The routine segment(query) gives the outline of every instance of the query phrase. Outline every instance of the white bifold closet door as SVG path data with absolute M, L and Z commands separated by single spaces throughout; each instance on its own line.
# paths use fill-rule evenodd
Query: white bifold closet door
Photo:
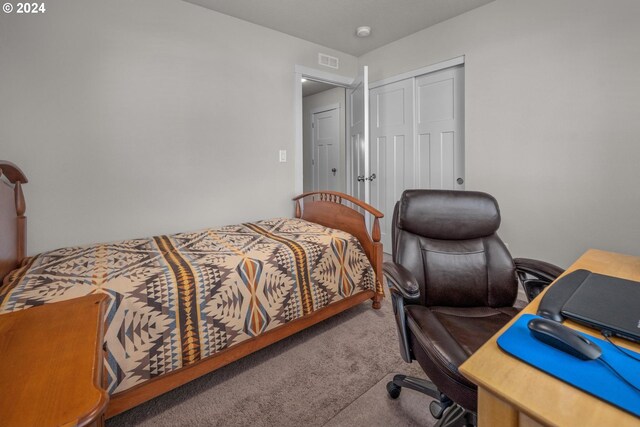
M 464 190 L 464 104 L 463 67 L 454 67 L 415 78 L 416 92 L 416 128 L 417 136 L 416 153 L 417 169 L 415 184 L 416 188 L 449 189 Z
M 463 66 L 447 69 L 377 87 L 370 91 L 371 135 L 370 166 L 371 174 L 377 177 L 371 181 L 371 204 L 383 212 L 385 216 L 381 223 L 382 241 L 386 252 L 391 253 L 391 225 L 393 209 L 404 190 L 416 188 L 451 189 L 464 190 L 464 105 Z
M 385 214 L 381 222 L 381 240 L 386 251 L 391 253 L 391 222 L 394 205 L 405 189 L 413 187 L 415 174 L 414 147 L 414 90 L 413 79 L 408 79 L 371 89 L 370 100 L 371 126 L 371 142 L 370 159 L 371 171 L 377 176 L 371 183 L 371 204 Z

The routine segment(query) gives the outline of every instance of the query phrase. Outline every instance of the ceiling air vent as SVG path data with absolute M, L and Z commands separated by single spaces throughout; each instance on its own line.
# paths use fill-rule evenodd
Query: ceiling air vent
M 339 59 L 336 57 L 330 56 L 319 52 L 318 56 L 318 60 L 319 64 L 328 67 L 335 69 L 339 69 Z

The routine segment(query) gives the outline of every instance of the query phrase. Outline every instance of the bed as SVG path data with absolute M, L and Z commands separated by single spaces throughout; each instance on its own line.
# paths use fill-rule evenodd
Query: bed
M 382 214 L 370 206 L 345 194 L 334 192 L 316 192 L 303 194 L 295 198 L 295 218 L 278 218 L 171 235 L 59 249 L 26 257 L 26 208 L 22 185 L 28 181 L 18 166 L 6 161 L 0 162 L 0 314 L 98 293 L 110 295 L 105 318 L 105 387 L 111 396 L 106 416 L 113 416 L 369 299 L 377 309 L 384 294 L 381 280 L 382 250 L 379 222 Z M 365 215 L 372 215 L 372 233 L 366 226 Z

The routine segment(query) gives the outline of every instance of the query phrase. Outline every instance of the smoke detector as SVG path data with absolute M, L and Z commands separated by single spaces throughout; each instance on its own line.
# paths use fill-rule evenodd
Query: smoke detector
M 368 26 L 361 26 L 356 29 L 356 35 L 359 37 L 367 37 L 369 36 L 371 32 L 371 28 Z

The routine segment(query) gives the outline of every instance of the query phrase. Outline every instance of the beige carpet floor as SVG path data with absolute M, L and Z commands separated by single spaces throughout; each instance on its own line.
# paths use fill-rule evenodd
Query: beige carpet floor
M 399 355 L 395 325 L 389 298 L 385 298 L 382 310 L 373 310 L 369 301 L 328 320 L 170 392 L 107 421 L 107 427 L 136 425 L 158 427 L 173 426 L 430 426 L 435 422 L 428 412 L 429 398 L 409 390 L 403 391 L 398 401 L 388 398 L 385 386 L 394 373 L 400 372 L 415 375 L 424 375 L 416 363 L 405 364 Z

